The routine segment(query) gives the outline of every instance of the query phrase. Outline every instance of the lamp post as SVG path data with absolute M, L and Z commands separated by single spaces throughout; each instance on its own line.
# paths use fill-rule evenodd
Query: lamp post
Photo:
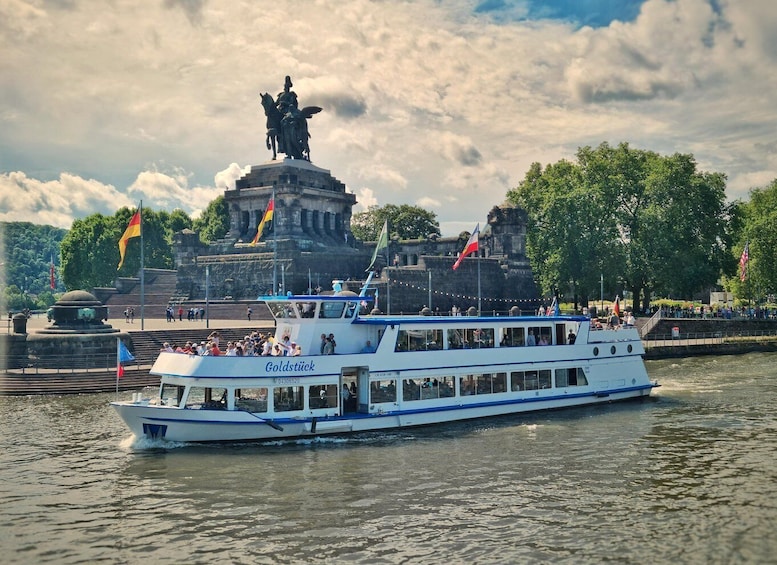
M 603 273 L 600 273 L 600 312 L 604 310 L 603 305 Z

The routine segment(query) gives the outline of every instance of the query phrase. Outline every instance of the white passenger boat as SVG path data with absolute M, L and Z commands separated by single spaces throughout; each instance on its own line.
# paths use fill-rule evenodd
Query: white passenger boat
M 636 328 L 594 329 L 587 316 L 531 316 L 461 317 L 360 315 L 364 298 L 348 291 L 331 296 L 264 297 L 276 320 L 274 339 L 281 343 L 285 338 L 301 346 L 300 356 L 202 356 L 162 352 L 150 371 L 162 377 L 156 397 L 111 403 L 135 436 L 186 442 L 273 440 L 393 429 L 527 412 L 589 405 L 646 397 L 658 384 L 649 380 L 643 361 L 644 348 Z M 335 354 L 322 354 L 322 335 L 335 334 Z

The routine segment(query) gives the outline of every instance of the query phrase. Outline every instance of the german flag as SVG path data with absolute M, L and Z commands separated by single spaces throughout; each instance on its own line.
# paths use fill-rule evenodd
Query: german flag
M 141 215 L 139 209 L 132 217 L 124 233 L 119 241 L 120 261 L 117 270 L 120 270 L 124 262 L 127 244 L 129 239 L 141 236 Z

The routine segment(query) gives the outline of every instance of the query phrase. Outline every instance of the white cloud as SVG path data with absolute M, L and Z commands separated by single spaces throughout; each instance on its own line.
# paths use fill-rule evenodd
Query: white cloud
M 728 175 L 730 198 L 745 196 L 752 181 L 762 186 L 777 167 L 775 97 L 777 78 L 777 14 L 771 1 L 646 0 L 637 20 L 594 29 L 545 20 L 527 21 L 521 4 L 494 17 L 473 14 L 470 0 L 395 2 L 320 0 L 306 4 L 302 15 L 292 16 L 288 5 L 267 0 L 241 0 L 231 3 L 166 1 L 143 6 L 85 0 L 63 6 L 29 0 L 7 0 L 0 4 L 0 173 L 0 200 L 4 217 L 32 217 L 37 222 L 68 226 L 74 218 L 137 203 L 195 211 L 233 184 L 243 167 L 269 161 L 260 92 L 278 93 L 289 73 L 302 106 L 319 105 L 324 109 L 310 120 L 312 163 L 330 171 L 365 203 L 435 202 L 442 226 L 474 225 L 520 181 L 531 163 L 573 158 L 577 146 L 628 141 L 632 146 L 664 153 L 693 153 L 701 167 Z M 30 204 L 14 197 L 23 188 Z
M 123 206 L 133 206 L 132 200 L 111 185 L 107 185 L 92 179 L 88 180 L 66 173 L 61 174 L 58 180 L 45 182 L 27 177 L 25 173 L 17 171 L 9 173 L 0 173 L 0 221 L 28 221 L 38 224 L 45 224 L 69 229 L 74 218 L 81 218 L 96 212 L 111 213 Z
M 374 194 L 374 191 L 369 188 L 365 187 L 356 192 L 357 198 L 357 203 L 354 208 L 354 212 L 358 212 L 365 211 L 372 206 L 378 205 L 378 201 Z

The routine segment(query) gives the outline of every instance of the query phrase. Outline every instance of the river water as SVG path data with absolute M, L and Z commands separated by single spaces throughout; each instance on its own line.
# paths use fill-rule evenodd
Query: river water
M 273 445 L 181 446 L 163 449 L 153 445 L 135 445 L 108 403 L 115 395 L 3 398 L 0 407 L 0 563 L 472 563 L 777 563 L 777 354 L 751 354 L 648 362 L 649 374 L 663 385 L 650 400 L 343 439 Z

